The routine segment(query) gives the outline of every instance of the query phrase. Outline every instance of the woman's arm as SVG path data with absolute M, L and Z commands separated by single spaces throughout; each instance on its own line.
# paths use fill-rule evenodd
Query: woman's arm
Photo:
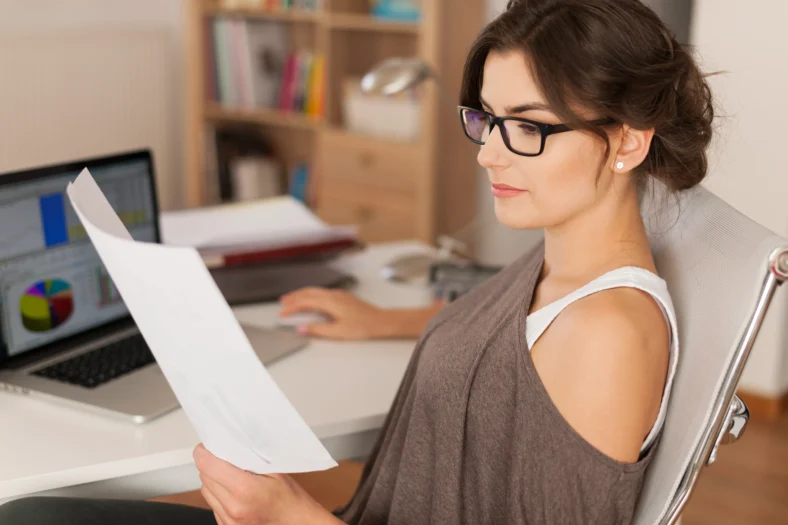
M 386 319 L 382 321 L 382 331 L 384 337 L 395 338 L 416 338 L 420 337 L 427 325 L 434 315 L 438 313 L 443 307 L 445 303 L 437 303 L 431 306 L 415 309 L 400 309 L 382 310 L 385 314 Z
M 319 312 L 332 318 L 329 322 L 312 324 L 301 327 L 301 332 L 309 335 L 333 339 L 354 340 L 375 339 L 418 338 L 432 317 L 444 306 L 441 302 L 428 307 L 412 309 L 385 309 L 377 307 L 356 297 L 347 291 L 317 288 L 306 288 L 283 296 L 280 301 L 282 308 L 279 315 L 284 317 L 300 312 Z
M 545 332 L 531 350 L 536 369 L 549 395 L 559 412 L 574 430 L 601 452 L 621 462 L 637 462 L 643 442 L 655 422 L 659 411 L 668 368 L 670 336 L 667 324 L 660 308 L 648 294 L 635 289 L 620 288 L 600 292 L 579 300 L 564 310 Z

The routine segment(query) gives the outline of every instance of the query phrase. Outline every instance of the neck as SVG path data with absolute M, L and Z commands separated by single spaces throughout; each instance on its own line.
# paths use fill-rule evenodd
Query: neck
M 605 192 L 605 197 L 578 215 L 559 225 L 545 229 L 545 261 L 541 279 L 549 277 L 556 280 L 587 281 L 615 268 L 628 265 L 633 265 L 655 270 L 644 225 L 640 213 L 635 184 L 627 184 L 625 188 L 618 188 Z

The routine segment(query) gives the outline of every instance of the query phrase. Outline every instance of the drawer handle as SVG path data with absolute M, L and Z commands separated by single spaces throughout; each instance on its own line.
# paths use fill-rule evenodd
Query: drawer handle
M 367 169 L 372 167 L 375 163 L 375 157 L 373 153 L 367 152 L 361 153 L 359 158 L 361 167 Z
M 366 206 L 360 206 L 357 210 L 356 215 L 359 221 L 366 222 L 373 218 L 374 212 L 372 209 Z

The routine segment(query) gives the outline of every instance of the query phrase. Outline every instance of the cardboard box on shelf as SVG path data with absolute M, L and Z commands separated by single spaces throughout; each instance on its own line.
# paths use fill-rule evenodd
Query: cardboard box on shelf
M 360 79 L 352 77 L 345 80 L 343 94 L 343 114 L 346 127 L 349 131 L 378 137 L 407 141 L 412 141 L 418 139 L 420 130 L 421 110 L 422 104 L 417 90 L 412 91 L 393 96 L 369 95 L 364 93 L 360 87 Z

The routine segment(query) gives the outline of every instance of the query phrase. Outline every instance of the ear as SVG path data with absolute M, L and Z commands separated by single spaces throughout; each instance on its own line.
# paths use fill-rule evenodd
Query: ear
M 610 169 L 615 173 L 624 173 L 632 171 L 642 163 L 648 154 L 654 133 L 654 129 L 641 130 L 635 129 L 627 125 L 622 125 L 620 132 L 620 142 L 617 150 L 614 150 L 614 155 L 612 155 Z

